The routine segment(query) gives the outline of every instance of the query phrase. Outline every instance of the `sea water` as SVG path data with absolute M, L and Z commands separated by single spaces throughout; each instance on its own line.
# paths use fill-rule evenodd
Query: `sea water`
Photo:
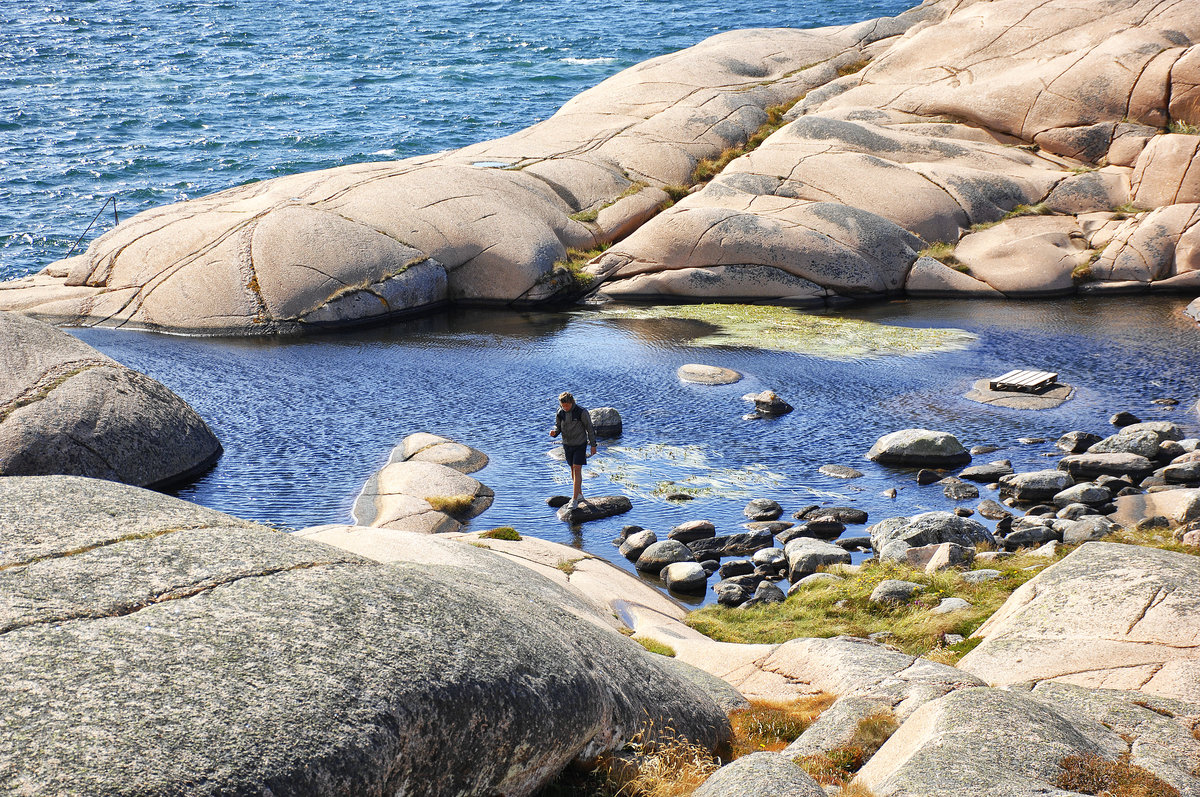
M 712 0 L 591 0 L 587 3 L 525 0 L 413 0 L 393 2 L 350 0 L 198 0 L 134 3 L 118 0 L 37 2 L 0 2 L 0 280 L 35 272 L 114 225 L 112 202 L 120 216 L 256 180 L 358 162 L 397 159 L 449 149 L 509 134 L 547 117 L 573 96 L 622 69 L 734 28 L 844 24 L 903 11 L 913 0 L 747 0 L 733 5 Z

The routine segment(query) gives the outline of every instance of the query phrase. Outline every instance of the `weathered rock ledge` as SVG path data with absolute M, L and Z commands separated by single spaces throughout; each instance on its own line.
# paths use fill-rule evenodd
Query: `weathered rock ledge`
M 1188 4 L 1146 0 L 1049 2 L 933 0 L 894 18 L 810 31 L 771 29 L 732 32 L 626 70 L 573 99 L 551 118 L 510 137 L 407 161 L 361 164 L 256 183 L 140 214 L 94 241 L 86 253 L 0 287 L 0 306 L 68 324 L 100 324 L 212 334 L 270 334 L 379 321 L 452 303 L 524 306 L 568 301 L 593 288 L 619 299 L 759 301 L 804 305 L 901 295 L 991 298 L 1200 290 L 1200 48 L 1200 19 Z M 745 144 L 771 118 L 766 109 L 793 103 L 780 128 L 708 180 L 700 161 Z M 569 253 L 614 244 L 578 275 L 565 267 Z

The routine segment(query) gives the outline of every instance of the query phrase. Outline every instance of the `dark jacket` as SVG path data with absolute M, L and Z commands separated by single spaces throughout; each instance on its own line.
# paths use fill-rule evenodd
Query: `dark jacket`
M 590 416 L 587 410 L 576 403 L 569 411 L 565 411 L 560 408 L 556 415 L 555 428 L 560 433 L 563 446 L 575 446 L 587 444 L 596 446 L 596 436 Z

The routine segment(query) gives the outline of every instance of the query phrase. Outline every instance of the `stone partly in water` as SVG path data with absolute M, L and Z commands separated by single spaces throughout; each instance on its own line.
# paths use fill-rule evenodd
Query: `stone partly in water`
M 639 571 L 657 574 L 670 564 L 681 562 L 695 562 L 696 558 L 688 547 L 675 540 L 663 540 L 652 544 L 645 549 L 638 558 L 635 565 Z
M 1012 409 L 1031 410 L 1041 410 L 1052 409 L 1061 405 L 1074 396 L 1075 391 L 1072 386 L 1060 383 L 1038 394 L 992 390 L 990 386 L 990 379 L 979 379 L 972 385 L 972 389 L 963 396 L 967 399 L 988 405 Z
M 674 562 L 661 569 L 659 575 L 669 590 L 685 594 L 702 594 L 706 591 L 708 574 L 700 564 L 695 562 Z
M 677 368 L 677 375 L 682 381 L 699 384 L 714 385 L 722 385 L 736 383 L 742 379 L 742 374 L 731 369 L 715 366 L 696 364 L 686 364 Z
M 493 553 L 450 540 L 370 529 L 417 553 L 417 560 L 384 565 L 303 537 L 285 534 L 166 496 L 113 483 L 68 477 L 0 478 L 0 593 L 22 598 L 5 606 L 0 645 L 4 772 L 31 794 L 114 794 L 135 789 L 147 794 L 529 794 L 574 760 L 615 751 L 649 723 L 651 733 L 671 728 L 708 747 L 728 735 L 726 714 L 702 689 L 608 626 L 594 607 L 553 582 Z M 440 546 L 453 546 L 454 563 L 433 561 Z
M 558 510 L 557 516 L 561 521 L 573 524 L 587 522 L 622 514 L 632 509 L 632 504 L 628 497 L 621 495 L 584 498 L 572 507 L 569 503 Z
M 777 395 L 774 391 L 768 390 L 755 394 L 748 394 L 742 397 L 745 401 L 753 401 L 755 405 L 755 412 L 746 416 L 747 419 L 758 418 L 773 418 L 785 415 L 793 411 L 793 407 Z
M 783 510 L 779 503 L 771 499 L 761 499 L 752 499 L 744 509 L 743 513 L 746 517 L 754 521 L 774 521 L 782 515 Z
M 222 454 L 222 446 L 199 415 L 185 402 L 160 383 L 105 356 L 79 340 L 44 323 L 18 314 L 0 312 L 0 475 L 40 475 L 61 474 L 93 477 L 142 486 L 160 488 L 192 479 L 212 466 Z
M 879 439 L 867 454 L 867 458 L 882 464 L 913 467 L 952 467 L 970 462 L 971 456 L 963 447 L 956 437 L 949 433 L 922 429 L 905 429 L 885 435 Z
M 863 477 L 864 474 L 860 471 L 851 467 L 834 464 L 829 464 L 821 466 L 818 470 L 822 474 L 833 478 L 850 479 Z
M 608 438 L 621 436 L 623 429 L 623 423 L 621 415 L 614 407 L 601 407 L 589 410 L 590 417 L 596 436 Z

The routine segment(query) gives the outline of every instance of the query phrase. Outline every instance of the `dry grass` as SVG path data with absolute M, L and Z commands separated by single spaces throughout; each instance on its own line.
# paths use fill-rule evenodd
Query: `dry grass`
M 503 526 L 479 534 L 481 538 L 496 539 L 511 541 L 519 541 L 522 539 L 520 534 L 514 528 L 507 526 Z
M 919 256 L 927 256 L 935 259 L 941 262 L 945 265 L 956 270 L 965 270 L 967 267 L 958 260 L 954 254 L 956 247 L 956 243 L 944 242 L 936 242 L 919 252 Z
M 864 785 L 852 781 L 842 787 L 838 797 L 875 797 L 874 793 Z
M 824 693 L 790 702 L 768 701 L 751 701 L 751 707 L 731 713 L 730 719 L 733 730 L 732 750 L 734 758 L 760 751 L 779 752 L 799 736 L 836 700 L 835 696 Z
M 476 496 L 470 495 L 453 495 L 451 496 L 432 496 L 425 499 L 435 511 L 443 512 L 451 516 L 465 512 L 472 508 Z
M 1059 788 L 1099 797 L 1180 797 L 1179 791 L 1172 786 L 1146 770 L 1130 763 L 1127 754 L 1114 762 L 1092 754 L 1067 756 L 1059 764 L 1063 771 L 1055 783 Z
M 581 558 L 560 560 L 555 566 L 555 567 L 568 576 L 576 572 L 576 564 L 580 561 L 582 561 L 582 556 Z
M 1200 126 L 1188 123 L 1188 122 L 1177 120 L 1170 123 L 1168 127 L 1168 132 L 1176 134 L 1193 135 L 1200 135 Z
M 688 797 L 714 772 L 721 766 L 720 761 L 705 748 L 682 739 L 675 739 L 646 744 L 637 739 L 629 744 L 635 755 L 636 774 L 622 785 L 617 797 Z
M 814 755 L 804 756 L 796 762 L 819 784 L 841 786 L 850 781 L 853 776 L 883 745 L 899 726 L 895 717 L 890 711 L 860 719 L 851 741 L 845 746 Z
M 870 60 L 862 60 L 844 65 L 837 69 L 837 74 L 842 77 L 858 73 L 864 69 L 870 64 Z

